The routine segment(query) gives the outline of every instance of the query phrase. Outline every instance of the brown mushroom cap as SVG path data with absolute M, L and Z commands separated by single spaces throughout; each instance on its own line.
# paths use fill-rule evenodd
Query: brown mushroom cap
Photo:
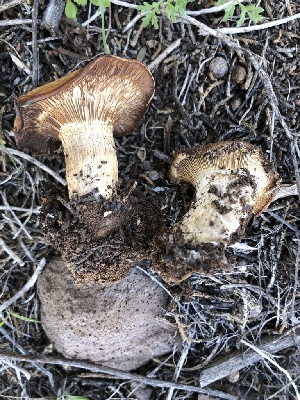
M 113 131 L 115 136 L 130 134 L 136 129 L 154 94 L 154 80 L 147 68 L 140 62 L 109 55 L 102 55 L 91 62 L 83 68 L 73 72 L 62 78 L 33 90 L 28 93 L 17 98 L 15 102 L 16 114 L 14 133 L 18 147 L 41 153 L 51 152 L 59 143 L 61 127 L 66 124 L 98 119 L 107 120 L 113 125 Z
M 252 212 L 256 215 L 258 215 L 265 210 L 274 198 L 279 182 L 278 175 L 273 171 L 271 166 L 262 153 L 259 147 L 246 142 L 236 141 L 230 141 L 226 142 L 221 142 L 205 145 L 196 146 L 179 152 L 174 156 L 170 172 L 170 177 L 173 182 L 178 183 L 185 181 L 190 183 L 197 188 L 201 186 L 202 178 L 209 174 L 225 171 L 233 171 L 243 169 L 249 172 L 254 179 L 256 187 L 255 192 L 255 199 Z

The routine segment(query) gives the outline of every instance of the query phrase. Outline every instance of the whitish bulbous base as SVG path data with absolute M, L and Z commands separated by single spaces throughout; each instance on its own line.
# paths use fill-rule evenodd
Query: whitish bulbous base
M 203 177 L 197 186 L 196 200 L 189 211 L 175 227 L 175 232 L 182 233 L 187 243 L 194 244 L 209 242 L 215 242 L 232 243 L 240 239 L 251 216 L 253 210 L 256 187 L 255 183 L 248 171 L 242 170 L 232 172 L 226 170 L 207 175 Z

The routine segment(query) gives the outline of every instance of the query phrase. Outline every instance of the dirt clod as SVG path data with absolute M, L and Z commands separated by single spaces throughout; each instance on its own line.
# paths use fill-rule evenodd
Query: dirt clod
M 237 84 L 241 84 L 245 81 L 247 73 L 244 67 L 240 65 L 238 65 L 233 68 L 231 78 L 232 76 L 232 81 Z
M 172 351 L 175 340 L 175 326 L 163 319 L 164 311 L 168 305 L 169 299 L 167 294 L 160 286 L 141 271 L 135 268 L 123 279 L 116 283 L 102 284 L 76 285 L 61 259 L 57 259 L 49 263 L 38 281 L 38 292 L 41 303 L 41 319 L 45 332 L 58 351 L 72 359 L 88 359 L 101 364 L 123 370 L 130 370 L 135 369 L 148 362 L 154 357 L 159 357 Z
M 92 199 L 69 202 L 57 200 L 55 195 L 44 200 L 41 219 L 46 236 L 52 246 L 60 252 L 67 266 L 72 273 L 76 283 L 96 282 L 100 283 L 115 282 L 126 276 L 132 262 L 138 261 L 152 257 L 149 243 L 161 230 L 163 226 L 160 208 L 160 203 L 156 198 L 137 192 L 127 198 L 120 196 L 114 197 L 112 201 L 105 200 L 97 201 Z

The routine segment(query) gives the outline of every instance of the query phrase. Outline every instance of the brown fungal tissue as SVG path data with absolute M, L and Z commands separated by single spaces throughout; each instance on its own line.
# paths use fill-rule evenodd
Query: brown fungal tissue
M 279 182 L 278 176 L 272 169 L 270 164 L 257 146 L 245 142 L 233 141 L 196 146 L 179 152 L 174 156 L 170 172 L 171 180 L 176 183 L 184 181 L 192 184 L 196 190 L 196 199 L 186 214 L 172 229 L 171 240 L 183 243 L 183 247 L 187 248 L 188 256 L 181 252 L 180 258 L 188 260 L 194 257 L 194 264 L 203 264 L 202 255 L 206 254 L 211 261 L 214 257 L 216 264 L 222 265 L 222 253 L 221 249 L 241 239 L 251 215 L 260 215 L 268 206 L 276 194 Z M 179 272 L 175 267 L 172 273 L 172 264 L 163 272 L 169 281 L 182 279 L 189 275 L 193 272 L 193 267 L 189 261 L 187 270 Z M 202 265 L 202 270 L 213 266 L 209 265 Z M 178 253 L 172 256 L 172 260 L 178 258 Z M 192 249 L 198 249 L 201 247 L 199 254 Z M 169 240 L 168 248 L 172 247 Z
M 154 81 L 152 75 L 143 64 L 137 61 L 114 56 L 104 55 L 95 59 L 83 68 L 75 71 L 62 78 L 38 88 L 16 99 L 15 103 L 16 113 L 14 132 L 17 144 L 21 148 L 40 153 L 48 153 L 55 149 L 61 140 L 64 149 L 66 164 L 66 175 L 68 184 L 69 196 L 77 198 L 96 190 L 105 198 L 111 197 L 114 188 L 118 180 L 118 167 L 113 135 L 118 136 L 130 134 L 136 129 L 154 94 Z

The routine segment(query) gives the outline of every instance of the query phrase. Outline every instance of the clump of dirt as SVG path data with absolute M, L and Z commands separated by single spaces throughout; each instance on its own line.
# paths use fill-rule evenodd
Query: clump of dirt
M 152 195 L 135 190 L 130 196 L 121 194 L 110 200 L 103 199 L 99 201 L 92 196 L 69 202 L 66 196 L 58 196 L 54 193 L 44 200 L 41 212 L 41 221 L 47 239 L 53 247 L 60 252 L 76 283 L 105 283 L 118 281 L 126 276 L 133 262 L 153 258 L 153 249 L 149 244 L 155 235 L 159 235 L 163 228 L 163 219 L 160 201 Z
M 178 283 L 185 280 L 194 273 L 202 273 L 206 275 L 211 275 L 218 270 L 227 271 L 231 271 L 235 265 L 235 261 L 226 248 L 225 244 L 221 243 L 200 243 L 196 245 L 189 245 L 186 241 L 181 233 L 175 232 L 169 232 L 155 238 L 153 247 L 157 251 L 152 253 L 156 255 L 156 258 L 153 262 L 152 268 L 156 272 L 168 283 Z

